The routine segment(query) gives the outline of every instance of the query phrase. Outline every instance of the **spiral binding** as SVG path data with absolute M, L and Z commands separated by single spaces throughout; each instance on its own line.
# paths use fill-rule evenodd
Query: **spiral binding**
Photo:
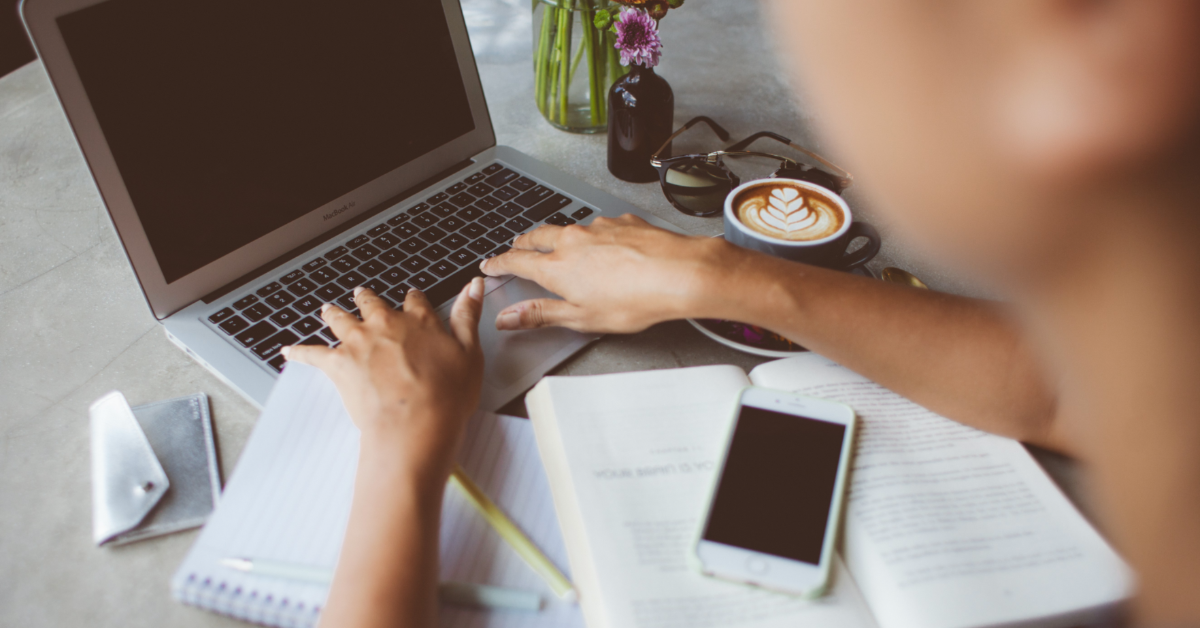
M 260 595 L 257 589 L 245 591 L 240 587 L 231 587 L 224 580 L 216 581 L 209 577 L 200 578 L 196 573 L 189 573 L 185 583 L 173 590 L 173 597 L 182 603 L 252 623 L 283 628 L 315 628 L 320 614 L 320 606 L 308 606 L 303 603 L 296 604 L 285 598 L 276 600 L 272 594 Z

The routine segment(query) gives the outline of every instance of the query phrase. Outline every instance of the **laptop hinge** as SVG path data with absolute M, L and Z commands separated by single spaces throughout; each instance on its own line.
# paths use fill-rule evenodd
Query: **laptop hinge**
M 468 159 L 457 163 L 392 197 L 355 218 L 293 249 L 201 298 L 207 304 L 216 300 L 260 277 L 266 272 L 336 236 L 374 217 L 383 211 L 400 203 L 418 192 L 447 177 L 472 165 L 474 160 Z

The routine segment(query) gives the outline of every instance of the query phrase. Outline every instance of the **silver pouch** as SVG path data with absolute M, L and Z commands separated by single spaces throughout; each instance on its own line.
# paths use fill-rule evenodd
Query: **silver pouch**
M 220 493 L 220 481 L 207 396 L 202 393 L 131 408 L 121 393 L 114 391 L 97 400 L 89 409 L 91 434 L 93 501 L 93 536 L 97 545 L 116 545 L 201 526 L 214 508 Z

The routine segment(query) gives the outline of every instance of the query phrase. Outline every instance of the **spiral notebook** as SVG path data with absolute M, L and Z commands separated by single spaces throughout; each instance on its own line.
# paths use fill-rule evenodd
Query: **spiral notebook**
M 326 586 L 264 577 L 230 570 L 217 562 L 224 557 L 250 557 L 334 569 L 349 516 L 357 459 L 359 433 L 350 420 L 332 383 L 317 369 L 293 363 L 279 379 L 215 511 L 172 580 L 172 595 L 183 603 L 260 624 L 274 626 L 315 626 L 328 591 Z M 540 593 L 548 605 L 540 612 L 488 611 L 442 606 L 440 624 L 447 627 L 584 626 L 578 607 L 558 601 L 546 584 L 508 547 L 456 490 L 448 487 L 441 524 L 441 579 L 519 588 Z M 459 460 L 468 473 L 564 573 L 568 573 L 566 556 L 544 470 L 538 457 L 532 429 L 526 419 L 481 413 L 471 419 Z

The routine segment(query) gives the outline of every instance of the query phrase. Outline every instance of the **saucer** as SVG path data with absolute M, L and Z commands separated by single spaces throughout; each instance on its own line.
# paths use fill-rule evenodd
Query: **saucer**
M 808 353 L 806 348 L 774 332 L 756 326 L 734 321 L 714 319 L 687 319 L 687 321 L 703 334 L 719 343 L 740 351 L 758 356 L 776 358 L 784 358 Z M 875 278 L 871 271 L 862 266 L 848 271 L 853 274 Z

